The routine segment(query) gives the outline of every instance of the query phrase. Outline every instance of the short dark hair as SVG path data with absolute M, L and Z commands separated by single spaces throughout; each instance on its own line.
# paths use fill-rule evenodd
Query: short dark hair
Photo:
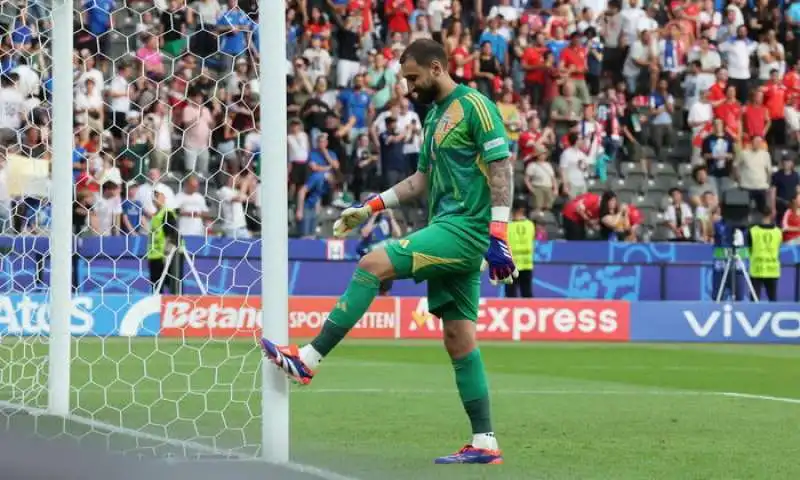
M 443 45 L 431 39 L 418 39 L 413 42 L 405 49 L 400 58 L 400 63 L 403 64 L 409 60 L 413 60 L 421 66 L 429 66 L 435 61 L 439 61 L 443 67 L 446 67 L 448 62 L 446 53 Z

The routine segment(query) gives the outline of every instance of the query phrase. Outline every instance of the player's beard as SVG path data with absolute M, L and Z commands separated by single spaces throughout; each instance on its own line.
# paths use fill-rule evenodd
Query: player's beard
M 430 85 L 424 86 L 418 86 L 415 89 L 416 96 L 419 103 L 426 105 L 432 104 L 438 97 L 439 92 L 439 88 L 436 82 L 431 81 Z

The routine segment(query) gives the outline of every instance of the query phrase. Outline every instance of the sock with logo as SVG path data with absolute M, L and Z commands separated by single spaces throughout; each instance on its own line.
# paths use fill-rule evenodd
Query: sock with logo
M 380 282 L 377 276 L 358 267 L 354 274 L 347 289 L 337 302 L 335 307 L 330 313 L 320 332 L 312 342 L 301 350 L 301 358 L 309 368 L 315 368 L 317 364 L 341 341 L 366 312 L 378 293 Z
M 457 386 L 462 403 L 471 423 L 473 435 L 480 441 L 487 436 L 493 438 L 488 387 L 480 350 L 476 348 L 464 357 L 452 360 Z M 478 448 L 496 449 L 496 440 L 493 447 L 478 445 L 472 445 Z

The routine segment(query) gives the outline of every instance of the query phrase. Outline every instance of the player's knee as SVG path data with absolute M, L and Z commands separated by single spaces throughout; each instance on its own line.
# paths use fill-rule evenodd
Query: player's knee
M 443 331 L 443 337 L 444 345 L 448 353 L 451 358 L 462 358 L 476 348 L 475 331 L 475 323 L 468 320 L 458 320 L 456 321 L 448 321 L 444 322 Z
M 361 258 L 358 265 L 359 268 L 376 276 L 379 280 L 383 281 L 392 279 L 394 276 L 394 270 L 391 262 L 386 252 L 381 249 L 373 251 Z

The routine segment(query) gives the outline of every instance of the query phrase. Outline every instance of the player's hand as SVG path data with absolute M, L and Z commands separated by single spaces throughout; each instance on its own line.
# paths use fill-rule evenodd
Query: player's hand
M 507 224 L 502 222 L 492 222 L 490 229 L 490 244 L 481 266 L 481 271 L 488 269 L 490 282 L 493 286 L 499 283 L 510 284 L 518 277 L 518 271 L 513 261 L 507 241 Z
M 357 204 L 344 210 L 341 214 L 338 220 L 334 223 L 333 232 L 335 237 L 346 237 L 354 229 L 369 219 L 373 212 L 370 206 L 365 204 Z

